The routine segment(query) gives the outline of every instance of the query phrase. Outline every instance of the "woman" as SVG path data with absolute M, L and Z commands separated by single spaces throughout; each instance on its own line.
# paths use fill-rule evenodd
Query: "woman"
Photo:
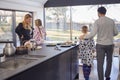
M 35 39 L 35 41 L 36 41 L 38 45 L 43 43 L 44 41 L 44 37 L 45 39 L 46 33 L 44 27 L 42 25 L 42 21 L 40 19 L 36 19 L 35 22 L 35 27 L 34 32 L 33 39 Z
M 20 44 L 23 45 L 24 45 L 24 43 L 30 40 L 33 36 L 33 27 L 32 29 L 31 24 L 32 16 L 30 14 L 26 14 L 24 17 L 24 18 L 23 22 L 19 23 L 15 30 L 15 31 L 19 37 L 20 41 Z
M 83 39 L 80 38 L 79 50 L 80 56 L 82 60 L 81 60 L 83 64 L 83 72 L 85 80 L 89 80 L 89 76 L 91 71 L 91 66 L 93 63 L 93 53 L 95 50 L 95 45 L 93 40 L 91 39 L 85 39 L 87 40 Z M 84 36 L 87 34 L 88 34 L 88 30 L 87 26 L 83 26 L 82 28 L 82 32 L 83 34 L 79 37 Z

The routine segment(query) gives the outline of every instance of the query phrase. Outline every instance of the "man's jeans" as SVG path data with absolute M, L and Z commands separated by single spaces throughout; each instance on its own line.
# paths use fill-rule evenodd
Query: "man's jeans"
M 96 45 L 97 59 L 97 64 L 98 78 L 100 80 L 104 80 L 104 67 L 103 69 L 104 59 L 106 55 L 106 59 L 107 63 L 106 61 L 107 65 L 106 63 L 105 77 L 110 77 L 112 64 L 112 57 L 113 53 L 114 45 L 102 45 L 98 44 Z

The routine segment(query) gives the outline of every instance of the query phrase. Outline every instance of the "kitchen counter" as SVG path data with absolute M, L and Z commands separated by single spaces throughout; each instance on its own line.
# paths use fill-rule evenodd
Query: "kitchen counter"
M 62 50 L 55 50 L 54 47 L 47 47 L 46 45 L 42 45 L 42 48 L 40 50 L 36 50 L 33 52 L 29 54 L 40 55 L 46 56 L 38 59 L 37 59 L 30 63 L 21 67 L 11 70 L 7 69 L 1 70 L 1 67 L 0 70 L 0 80 L 73 80 L 76 76 L 78 73 L 78 65 L 77 52 L 78 46 L 76 45 L 77 46 L 65 47 L 58 47 Z
M 115 48 L 118 48 L 118 52 L 117 50 L 119 61 L 119 72 L 117 80 L 120 80 L 120 39 L 118 39 L 118 40 L 114 42 L 115 46 Z

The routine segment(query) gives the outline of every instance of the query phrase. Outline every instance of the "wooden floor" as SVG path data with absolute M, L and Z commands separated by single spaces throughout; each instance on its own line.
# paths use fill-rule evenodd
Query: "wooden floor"
M 114 57 L 113 60 L 112 70 L 111 75 L 111 80 L 117 80 L 117 78 L 119 70 L 119 61 L 118 57 Z M 97 71 L 97 62 L 98 61 L 94 60 L 94 65 L 93 65 L 90 77 L 90 80 L 98 80 Z M 83 73 L 82 72 L 82 68 L 83 67 L 79 66 L 79 80 L 84 80 Z M 105 60 L 104 66 L 106 66 L 106 62 Z M 104 67 L 104 69 L 105 69 L 105 68 Z

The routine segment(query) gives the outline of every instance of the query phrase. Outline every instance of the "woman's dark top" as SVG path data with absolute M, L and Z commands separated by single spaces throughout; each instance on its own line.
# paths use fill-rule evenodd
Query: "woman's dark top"
M 31 26 L 32 30 L 32 31 L 28 29 L 24 29 L 23 24 L 24 23 L 19 23 L 15 30 L 15 31 L 19 37 L 20 41 L 20 44 L 23 45 L 26 41 L 30 40 L 33 36 L 33 28 Z M 23 36 L 23 37 L 22 38 L 22 36 Z

